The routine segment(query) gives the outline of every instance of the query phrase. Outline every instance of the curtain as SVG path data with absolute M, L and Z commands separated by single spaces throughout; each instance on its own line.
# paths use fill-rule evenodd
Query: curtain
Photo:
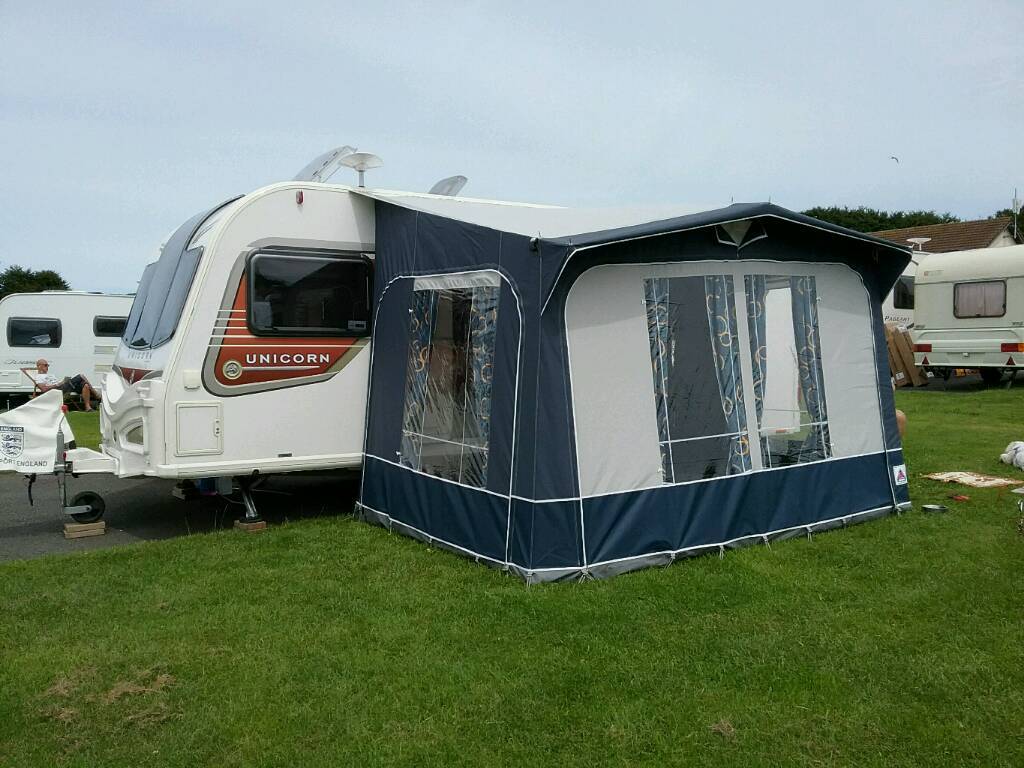
M 500 286 L 482 286 L 473 289 L 469 323 L 470 371 L 466 401 L 469 411 L 466 415 L 464 456 L 461 463 L 460 480 L 466 484 L 478 487 L 484 487 L 487 470 L 493 372 L 497 310 Z M 470 421 L 477 433 L 469 440 Z M 478 450 L 469 446 L 479 446 Z
M 655 401 L 661 453 L 663 481 L 667 483 L 674 483 L 674 471 L 671 454 L 669 422 L 669 408 L 667 388 L 670 348 L 669 303 L 669 280 L 665 278 L 644 279 L 648 332 L 655 387 Z
M 823 383 L 820 347 L 819 342 L 816 285 L 814 277 L 791 277 L 790 282 L 794 335 L 796 340 L 800 387 L 806 408 L 814 424 L 800 450 L 800 461 L 810 461 L 827 457 L 830 453 L 830 441 L 827 422 L 827 413 Z
M 747 275 L 745 279 L 746 305 L 749 331 L 749 341 L 755 403 L 762 458 L 766 465 L 769 463 L 769 450 L 767 438 L 760 433 L 763 413 L 767 370 L 766 300 L 767 288 L 765 275 Z
M 751 467 L 749 443 L 742 392 L 740 353 L 737 338 L 733 283 L 731 275 L 712 275 L 704 277 L 708 318 L 721 402 L 729 433 L 737 433 L 730 438 L 728 465 L 728 474 L 736 474 L 748 471 Z
M 410 349 L 407 376 L 400 463 L 419 470 L 422 451 L 423 418 L 426 405 L 430 354 L 437 293 L 430 290 L 413 291 L 413 299 L 410 311 Z

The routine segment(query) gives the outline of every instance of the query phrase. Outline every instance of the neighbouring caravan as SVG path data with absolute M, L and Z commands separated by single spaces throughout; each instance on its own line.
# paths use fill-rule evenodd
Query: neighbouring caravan
M 909 260 L 909 250 L 766 204 L 739 205 L 688 216 L 675 211 L 581 211 L 305 182 L 272 185 L 198 215 L 179 227 L 144 274 L 106 390 L 101 416 L 102 452 L 70 451 L 73 470 L 178 478 L 235 477 L 253 515 L 247 485 L 255 474 L 363 466 L 359 511 L 366 518 L 516 572 L 530 581 L 610 574 L 701 552 L 839 526 L 891 512 L 909 503 L 890 385 L 880 303 Z
M 1024 366 L 1024 245 L 997 247 L 927 255 L 921 264 L 917 276 L 914 338 L 916 363 L 945 377 L 955 368 L 978 368 L 987 384 L 998 382 L 1004 371 L 1015 371 Z
M 836 527 L 899 510 L 909 504 L 905 465 L 895 417 L 880 303 L 910 260 L 910 250 L 767 204 L 740 205 L 661 221 L 646 214 L 589 214 L 369 193 L 376 197 L 374 336 L 360 516 L 520 575 L 529 582 L 612 574 L 699 553 Z
M 35 293 L 10 294 L 0 301 L 0 382 L 0 393 L 29 395 L 33 390 L 33 383 L 20 369 L 27 368 L 34 369 L 37 360 L 45 357 L 51 364 L 51 370 L 59 376 L 81 374 L 98 385 L 102 377 L 111 370 L 115 355 L 133 299 L 131 295 L 90 293 L 77 291 L 44 291 Z

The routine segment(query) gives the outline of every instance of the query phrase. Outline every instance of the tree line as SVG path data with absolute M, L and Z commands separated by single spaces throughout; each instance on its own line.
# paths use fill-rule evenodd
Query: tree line
M 961 219 L 948 212 L 942 213 L 928 210 L 900 211 L 889 212 L 864 206 L 855 207 L 837 206 L 823 207 L 819 206 L 802 211 L 806 215 L 860 232 L 874 232 L 926 225 L 941 224 L 961 221 Z M 991 214 L 988 218 L 994 218 L 1016 215 L 1012 209 L 1007 208 Z

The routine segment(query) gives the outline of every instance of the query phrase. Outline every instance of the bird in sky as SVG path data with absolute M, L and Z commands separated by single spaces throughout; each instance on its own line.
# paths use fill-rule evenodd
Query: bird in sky
M 900 162 L 898 157 L 894 156 L 890 156 L 890 160 L 891 159 L 897 162 L 898 165 Z

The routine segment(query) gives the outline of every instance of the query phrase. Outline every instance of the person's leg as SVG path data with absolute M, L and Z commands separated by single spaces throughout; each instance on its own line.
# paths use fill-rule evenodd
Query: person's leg
M 91 406 L 92 387 L 87 383 L 83 385 L 81 394 L 82 394 L 85 412 L 93 410 Z

